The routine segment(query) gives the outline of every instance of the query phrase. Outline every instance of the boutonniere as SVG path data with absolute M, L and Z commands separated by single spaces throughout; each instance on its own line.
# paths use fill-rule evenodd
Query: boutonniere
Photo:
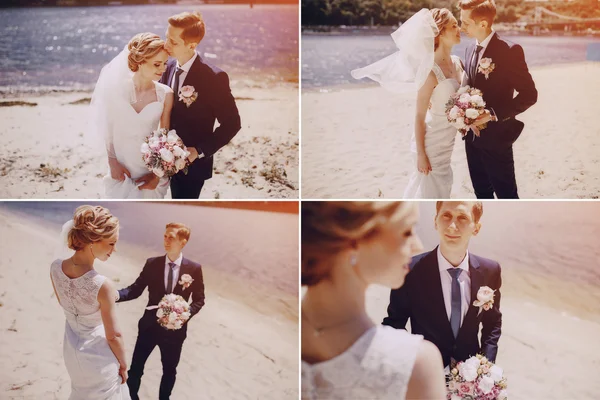
M 181 88 L 179 92 L 179 101 L 183 101 L 186 105 L 189 108 L 193 102 L 195 102 L 198 96 L 198 93 L 196 92 L 194 87 L 190 85 L 186 85 Z
M 478 68 L 478 72 L 484 74 L 486 80 L 488 79 L 490 74 L 495 68 L 495 64 L 493 63 L 491 58 L 482 58 L 479 62 Z
M 477 293 L 477 300 L 474 301 L 473 304 L 475 307 L 479 307 L 479 311 L 478 316 L 483 310 L 487 311 L 493 308 L 494 301 L 494 295 L 495 291 L 490 288 L 486 286 L 482 286 L 484 287 L 480 287 Z
M 189 274 L 183 274 L 181 277 L 180 281 L 178 283 L 183 286 L 184 289 L 186 289 L 191 285 L 194 280 Z

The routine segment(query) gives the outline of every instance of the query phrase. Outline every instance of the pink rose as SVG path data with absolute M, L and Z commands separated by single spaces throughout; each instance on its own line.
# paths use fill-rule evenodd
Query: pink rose
M 194 93 L 194 89 L 193 86 L 191 86 L 187 85 L 187 86 L 182 87 L 180 92 L 183 97 L 187 98 L 191 97 Z

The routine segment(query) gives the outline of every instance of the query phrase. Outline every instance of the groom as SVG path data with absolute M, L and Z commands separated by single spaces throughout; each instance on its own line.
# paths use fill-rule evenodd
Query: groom
M 524 127 L 523 122 L 516 120 L 515 116 L 523 112 L 536 103 L 538 94 L 533 80 L 528 70 L 522 47 L 502 39 L 492 28 L 496 13 L 495 0 L 459 0 L 461 28 L 470 37 L 476 38 L 476 43 L 469 46 L 466 50 L 466 66 L 462 86 L 469 85 L 482 91 L 488 112 L 478 119 L 476 131 L 481 134 L 477 138 L 472 130 L 465 137 L 466 154 L 471 179 L 477 198 L 484 199 L 503 198 L 518 198 L 512 145 L 520 135 Z M 519 92 L 515 98 L 514 91 Z
M 169 17 L 165 48 L 174 60 L 170 60 L 160 82 L 171 87 L 174 92 L 174 103 L 171 115 L 171 129 L 175 129 L 191 153 L 189 158 L 191 162 L 187 175 L 181 172 L 172 177 L 170 185 L 173 199 L 198 199 L 205 180 L 212 178 L 213 164 L 213 155 L 230 141 L 241 128 L 240 116 L 230 89 L 228 75 L 223 71 L 206 63 L 195 50 L 205 35 L 205 24 L 199 12 L 185 12 Z M 215 121 L 219 121 L 219 126 L 215 129 Z
M 193 301 L 190 305 L 190 319 L 199 312 L 205 302 L 203 277 L 200 265 L 183 257 L 182 250 L 188 242 L 190 235 L 190 229 L 182 223 L 169 223 L 164 234 L 164 247 L 166 251 L 166 255 L 148 259 L 140 275 L 132 285 L 118 291 L 117 303 L 137 299 L 147 286 L 149 294 L 148 306 L 158 305 L 163 296 L 171 293 L 182 296 L 188 303 L 191 295 Z M 156 315 L 157 311 L 154 309 L 145 311 L 138 325 L 138 335 L 127 380 L 132 400 L 139 400 L 138 393 L 146 361 L 156 346 L 160 348 L 163 374 L 160 384 L 159 395 L 159 400 L 165 400 L 169 399 L 176 380 L 176 368 L 180 359 L 183 343 L 187 335 L 187 326 L 189 319 L 179 330 L 168 330 L 158 324 Z M 184 280 L 189 281 L 191 277 L 191 285 L 184 287 Z
M 399 329 L 406 329 L 406 324 L 410 318 L 412 334 L 422 334 L 425 339 L 435 344 L 441 352 L 445 367 L 451 365 L 451 360 L 462 361 L 477 354 L 482 354 L 494 363 L 498 349 L 498 341 L 501 335 L 502 317 L 500 310 L 500 302 L 501 270 L 497 262 L 474 255 L 467 250 L 471 236 L 477 235 L 481 227 L 480 219 L 483 212 L 482 202 L 445 202 L 437 201 L 436 208 L 435 226 L 440 238 L 440 245 L 432 251 L 414 257 L 410 266 L 411 269 L 402 287 L 391 291 L 387 317 L 383 319 L 383 324 Z M 473 304 L 476 300 L 483 299 L 484 287 L 488 287 L 495 291 L 492 296 L 494 304 L 488 311 Z M 481 325 L 481 344 L 478 338 Z

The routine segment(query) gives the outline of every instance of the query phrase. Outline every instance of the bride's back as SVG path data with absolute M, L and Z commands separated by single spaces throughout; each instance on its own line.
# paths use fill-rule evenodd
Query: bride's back
M 63 261 L 59 259 L 52 263 L 51 268 L 51 276 L 61 305 L 65 312 L 66 317 L 73 330 L 80 328 L 92 328 L 102 324 L 102 320 L 100 310 L 100 305 L 98 301 L 98 293 L 106 278 L 98 273 L 93 269 L 75 278 L 71 278 L 64 273 L 62 265 Z

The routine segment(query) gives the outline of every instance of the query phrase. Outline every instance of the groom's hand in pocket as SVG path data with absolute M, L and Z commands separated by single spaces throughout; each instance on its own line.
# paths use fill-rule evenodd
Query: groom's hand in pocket
M 112 180 L 113 179 L 121 182 L 125 180 L 125 175 L 131 178 L 131 175 L 127 168 L 121 164 L 120 164 L 116 158 L 110 158 L 109 156 L 109 166 Z
M 136 180 L 136 184 L 142 184 L 137 188 L 140 190 L 154 190 L 158 185 L 160 178 L 156 175 L 151 172 L 147 174 Z

